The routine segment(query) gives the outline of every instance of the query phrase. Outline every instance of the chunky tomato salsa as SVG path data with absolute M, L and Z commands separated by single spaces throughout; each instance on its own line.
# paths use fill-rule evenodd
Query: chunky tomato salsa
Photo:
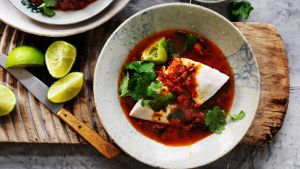
M 161 53 L 159 46 L 156 54 L 153 49 L 148 49 L 154 43 L 163 38 L 167 43 L 161 43 L 162 46 L 166 46 L 168 49 L 166 53 L 167 57 L 165 61 L 157 60 L 157 56 L 152 58 L 155 64 L 154 70 L 156 76 L 153 81 L 149 86 L 150 89 L 155 87 L 155 84 L 159 82 L 167 91 L 173 95 L 175 99 L 169 103 L 177 106 L 169 111 L 173 112 L 167 116 L 168 123 L 161 123 L 149 120 L 145 120 L 133 117 L 129 115 L 132 110 L 140 98 L 132 94 L 120 94 L 120 103 L 123 111 L 133 126 L 142 134 L 158 142 L 171 146 L 183 146 L 192 144 L 208 136 L 212 133 L 205 123 L 205 115 L 208 110 L 217 107 L 228 112 L 232 105 L 234 94 L 234 78 L 233 73 L 227 60 L 222 51 L 211 41 L 203 37 L 196 33 L 185 30 L 166 30 L 154 34 L 144 39 L 135 46 L 129 53 L 123 69 L 119 76 L 119 87 L 124 89 L 124 81 L 129 80 L 125 77 L 129 75 L 124 69 L 131 69 L 127 65 L 136 61 L 140 61 L 147 49 L 151 52 L 157 55 Z M 228 76 L 229 80 L 210 98 L 202 104 L 196 103 L 194 98 L 198 97 L 199 94 L 196 89 L 199 84 L 197 84 L 197 67 L 193 65 L 189 66 L 182 64 L 180 58 L 186 58 L 191 60 L 211 67 Z M 143 98 L 143 104 L 151 103 L 148 99 L 147 92 Z M 160 107 L 157 109 L 153 106 L 154 111 L 163 111 L 168 109 Z M 162 89 L 160 94 L 166 96 Z M 150 73 L 147 77 L 152 76 Z

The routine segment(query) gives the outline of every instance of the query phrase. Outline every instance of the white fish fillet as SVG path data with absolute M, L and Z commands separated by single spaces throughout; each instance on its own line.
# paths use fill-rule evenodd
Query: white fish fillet
M 226 74 L 222 73 L 219 71 L 210 67 L 199 62 L 196 62 L 192 60 L 184 58 L 174 58 L 176 59 L 180 59 L 183 65 L 190 66 L 195 65 L 193 66 L 197 67 L 196 74 L 196 82 L 197 84 L 196 91 L 199 95 L 193 99 L 196 103 L 200 105 L 202 104 L 216 94 L 217 91 L 227 82 L 229 78 Z M 166 111 L 162 110 L 159 112 L 155 112 L 148 106 L 146 106 L 142 107 L 141 100 L 136 103 L 136 104 L 130 113 L 130 116 L 141 119 L 156 122 L 165 123 L 169 123 L 168 119 L 167 118 L 173 109 L 177 107 L 176 105 L 171 105 L 167 106 Z M 168 74 L 168 70 L 166 70 L 165 73 Z

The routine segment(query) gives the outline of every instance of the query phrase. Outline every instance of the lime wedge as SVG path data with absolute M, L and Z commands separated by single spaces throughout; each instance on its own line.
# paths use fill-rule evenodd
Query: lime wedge
M 11 112 L 14 108 L 16 104 L 16 99 L 15 95 L 10 89 L 5 86 L 0 84 L 0 116 L 6 115 Z
M 60 79 L 53 84 L 50 88 L 47 95 L 48 100 L 55 103 L 62 103 L 68 101 L 72 99 L 78 95 L 83 85 L 84 80 L 83 78 L 83 74 L 79 72 L 73 72 Z
M 7 67 L 5 68 L 20 68 L 36 66 L 40 66 L 44 65 L 44 59 L 45 61 L 44 55 L 39 49 L 29 46 L 21 46 L 14 48 L 9 54 L 7 58 L 5 66 Z
M 73 65 L 76 58 L 76 48 L 72 45 L 64 41 L 56 41 L 49 46 L 46 52 L 46 64 L 49 72 L 52 77 L 57 78 L 61 78 L 68 74 L 70 71 Z

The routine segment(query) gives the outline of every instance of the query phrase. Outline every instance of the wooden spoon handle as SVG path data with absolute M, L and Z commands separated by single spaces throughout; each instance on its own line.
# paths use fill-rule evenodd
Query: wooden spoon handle
M 120 150 L 116 147 L 103 138 L 98 134 L 90 128 L 75 117 L 67 110 L 63 108 L 56 114 L 61 118 L 61 119 L 69 125 L 80 135 L 94 147 L 102 154 L 106 157 L 106 158 L 111 159 L 120 153 Z

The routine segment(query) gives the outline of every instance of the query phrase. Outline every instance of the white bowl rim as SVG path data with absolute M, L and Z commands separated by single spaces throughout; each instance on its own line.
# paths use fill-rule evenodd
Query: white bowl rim
M 98 76 L 96 76 L 96 73 L 99 68 L 100 62 L 101 59 L 104 54 L 103 53 L 107 47 L 109 42 L 114 36 L 127 22 L 143 13 L 153 9 L 171 6 L 182 6 L 182 5 L 201 9 L 211 13 L 222 19 L 230 25 L 233 27 L 246 43 L 248 45 L 254 59 L 258 74 L 258 100 L 259 100 L 261 92 L 260 91 L 260 78 L 259 69 L 256 58 L 254 54 L 250 44 L 245 37 L 235 25 L 223 16 L 216 12 L 208 8 L 199 5 L 188 3 L 174 2 L 170 2 L 172 3 L 167 3 L 155 5 L 147 8 L 138 12 L 127 19 L 121 24 L 118 27 L 110 36 L 107 40 L 103 47 L 99 56 L 97 60 L 95 69 L 93 87 L 94 85 L 94 97 L 97 113 L 99 115 L 100 121 L 101 119 L 100 110 L 102 110 L 98 105 L 95 93 L 97 93 L 95 88 L 97 81 Z M 250 127 L 253 122 L 255 116 L 253 116 L 250 123 L 239 140 L 230 147 L 229 147 L 217 156 L 208 161 L 189 166 L 188 168 L 194 168 L 203 166 L 213 162 L 217 160 L 225 155 L 240 143 L 240 142 L 246 134 Z M 123 151 L 128 154 L 135 159 L 146 164 L 150 166 L 162 168 L 157 164 L 153 164 L 146 161 L 142 161 L 137 157 L 129 152 L 124 151 L 125 150 L 121 147 L 123 146 L 117 143 L 119 142 L 112 137 L 111 136 L 109 132 L 106 132 L 109 136 Z M 105 130 L 108 128 L 105 123 L 102 123 L 103 126 Z M 258 102 L 257 105 L 255 109 L 257 110 L 258 106 Z

